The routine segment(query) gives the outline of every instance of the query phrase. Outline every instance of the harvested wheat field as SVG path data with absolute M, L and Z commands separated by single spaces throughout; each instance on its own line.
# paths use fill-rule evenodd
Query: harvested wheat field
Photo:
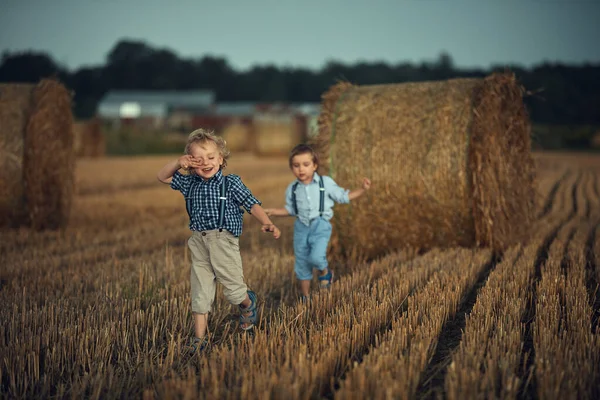
M 260 231 L 260 224 L 247 214 L 240 244 L 247 283 L 260 296 L 259 326 L 253 334 L 244 333 L 237 327 L 237 313 L 219 290 L 209 324 L 211 350 L 190 357 L 181 350 L 192 332 L 189 291 L 189 255 L 185 247 L 188 232 L 185 205 L 180 194 L 157 182 L 154 175 L 171 157 L 79 159 L 72 213 L 68 228 L 60 232 L 0 230 L 0 398 L 278 399 L 521 398 L 559 399 L 566 398 L 591 399 L 600 397 L 600 334 L 598 330 L 600 266 L 600 155 L 533 154 L 537 170 L 537 199 L 533 233 L 526 245 L 514 245 L 496 255 L 490 249 L 436 248 L 426 251 L 395 251 L 373 260 L 331 260 L 337 276 L 331 291 L 316 292 L 309 304 L 300 303 L 293 272 L 292 219 L 277 219 L 283 235 L 278 241 Z M 285 158 L 258 159 L 250 155 L 233 154 L 227 171 L 239 174 L 265 207 L 282 207 L 285 187 L 292 179 Z

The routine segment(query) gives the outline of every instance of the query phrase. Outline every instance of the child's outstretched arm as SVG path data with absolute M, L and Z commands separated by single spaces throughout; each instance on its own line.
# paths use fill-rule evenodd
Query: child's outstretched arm
M 352 191 L 348 194 L 348 197 L 350 201 L 355 199 L 363 195 L 366 191 L 370 189 L 371 185 L 371 181 L 367 178 L 363 178 L 362 184 L 362 188 L 356 189 Z
M 274 225 L 265 211 L 259 204 L 254 204 L 251 209 L 251 215 L 255 217 L 262 225 L 261 230 L 263 232 L 272 232 L 275 239 L 278 239 L 280 236 L 280 230 Z
M 267 208 L 263 210 L 265 211 L 265 213 L 269 216 L 289 216 L 291 215 L 286 208 Z
M 293 181 L 286 190 L 285 197 L 285 207 L 279 208 L 267 208 L 264 210 L 268 216 L 279 216 L 283 217 L 288 216 L 296 216 L 292 214 L 293 206 L 293 201 L 292 190 L 294 186 Z
M 189 155 L 184 155 L 177 159 L 168 163 L 159 171 L 157 175 L 157 179 L 161 182 L 166 184 L 170 184 L 172 180 L 172 176 L 176 173 L 175 172 L 181 168 L 187 169 L 191 168 L 195 168 L 200 166 L 200 162 L 195 159 Z

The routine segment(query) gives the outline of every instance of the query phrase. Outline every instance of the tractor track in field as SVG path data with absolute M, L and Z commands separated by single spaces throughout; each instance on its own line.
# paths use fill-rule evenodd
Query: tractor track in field
M 492 256 L 479 275 L 476 282 L 467 294 L 465 299 L 455 316 L 445 322 L 442 328 L 435 351 L 421 378 L 418 386 L 417 393 L 421 393 L 420 398 L 425 399 L 436 399 L 443 391 L 444 382 L 453 352 L 461 342 L 463 331 L 466 325 L 466 318 L 472 311 L 477 299 L 478 294 L 487 283 L 489 275 L 502 260 L 503 254 L 498 254 Z

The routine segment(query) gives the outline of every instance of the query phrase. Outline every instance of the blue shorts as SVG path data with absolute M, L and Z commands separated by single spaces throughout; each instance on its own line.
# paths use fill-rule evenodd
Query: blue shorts
M 294 268 L 296 276 L 299 280 L 312 280 L 312 269 L 316 268 L 321 271 L 325 270 L 328 266 L 326 255 L 328 245 L 332 231 L 332 227 L 329 221 L 321 217 L 311 220 L 309 227 L 296 218 L 294 227 L 294 242 L 295 264 Z

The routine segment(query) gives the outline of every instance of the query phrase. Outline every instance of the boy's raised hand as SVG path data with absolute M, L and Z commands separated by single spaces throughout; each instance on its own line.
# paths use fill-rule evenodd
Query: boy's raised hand
M 365 177 L 362 181 L 362 188 L 365 190 L 369 190 L 371 186 L 371 180 Z
M 275 239 L 277 239 L 279 238 L 281 233 L 279 229 L 273 224 L 263 224 L 261 228 L 261 231 L 266 233 L 271 232 L 272 232 Z
M 186 170 L 196 168 L 201 166 L 201 163 L 192 156 L 190 155 L 182 155 L 178 160 L 180 167 Z

